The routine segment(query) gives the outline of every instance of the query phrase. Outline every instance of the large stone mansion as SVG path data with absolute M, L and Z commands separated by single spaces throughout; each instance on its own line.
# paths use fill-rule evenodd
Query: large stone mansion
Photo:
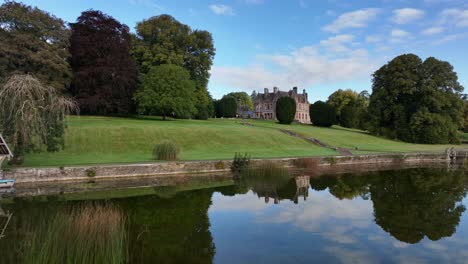
M 298 94 L 297 87 L 294 87 L 291 91 L 287 92 L 280 91 L 277 87 L 273 87 L 273 92 L 269 92 L 268 88 L 264 88 L 264 93 L 258 93 L 254 100 L 254 105 L 255 117 L 261 119 L 267 119 L 276 120 L 276 115 L 275 111 L 276 107 L 276 101 L 281 97 L 287 96 L 292 98 L 295 100 L 297 109 L 296 110 L 296 115 L 295 120 L 301 123 L 310 123 L 309 108 L 308 96 L 304 88 L 303 94 Z

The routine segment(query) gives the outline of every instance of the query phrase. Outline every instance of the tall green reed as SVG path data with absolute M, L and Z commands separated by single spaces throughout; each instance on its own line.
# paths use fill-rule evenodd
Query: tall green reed
M 54 264 L 71 263 L 125 263 L 127 258 L 128 252 L 126 226 L 126 218 L 121 210 L 117 207 L 110 204 L 100 205 L 91 203 L 69 209 L 65 209 L 57 214 L 48 221 L 43 220 L 33 229 L 29 231 L 29 238 L 24 246 L 25 263 L 50 263 Z

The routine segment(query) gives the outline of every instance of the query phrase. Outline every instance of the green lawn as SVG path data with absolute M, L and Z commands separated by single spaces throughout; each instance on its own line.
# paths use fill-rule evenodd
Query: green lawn
M 233 120 L 210 120 L 206 121 L 184 120 L 165 121 L 148 119 L 115 118 L 105 117 L 70 117 L 65 139 L 65 150 L 54 153 L 48 153 L 28 154 L 25 158 L 24 166 L 48 166 L 71 165 L 102 163 L 125 163 L 150 161 L 153 147 L 162 140 L 169 139 L 174 141 L 181 147 L 180 160 L 233 159 L 235 152 L 248 152 L 253 157 L 286 157 L 301 156 L 334 155 L 336 152 L 313 145 L 303 141 L 302 139 L 290 137 L 280 132 L 270 128 L 244 126 Z
M 355 129 L 351 129 L 335 126 L 328 128 L 318 127 L 307 125 L 294 124 L 289 126 L 285 126 L 269 121 L 254 121 L 257 126 L 276 128 L 285 128 L 294 131 L 299 134 L 306 136 L 315 138 L 332 146 L 339 147 L 348 148 L 352 150 L 357 148 L 354 152 L 357 154 L 370 153 L 393 152 L 407 152 L 442 151 L 450 147 L 462 148 L 467 145 L 460 145 L 456 146 L 450 145 L 438 145 L 416 144 L 407 143 L 374 136 L 371 135 L 366 132 Z
M 212 119 L 207 121 L 186 120 L 163 121 L 155 119 L 117 118 L 107 117 L 70 117 L 65 139 L 66 145 L 65 150 L 54 153 L 33 153 L 26 156 L 24 166 L 50 166 L 73 165 L 107 163 L 125 163 L 150 161 L 153 146 L 162 140 L 168 139 L 176 142 L 181 147 L 180 160 L 232 159 L 235 152 L 250 153 L 252 157 L 259 158 L 313 156 L 324 155 L 337 155 L 335 151 L 317 146 L 298 138 L 289 136 L 274 128 L 284 128 L 296 131 L 298 133 L 319 139 L 333 146 L 352 148 L 358 147 L 358 153 L 429 151 L 441 151 L 448 147 L 444 145 L 422 145 L 399 142 L 371 136 L 361 131 L 346 129 L 338 127 L 328 128 L 320 128 L 307 125 L 296 125 L 286 126 L 277 124 L 273 122 L 249 120 L 254 126 L 241 125 L 241 120 Z

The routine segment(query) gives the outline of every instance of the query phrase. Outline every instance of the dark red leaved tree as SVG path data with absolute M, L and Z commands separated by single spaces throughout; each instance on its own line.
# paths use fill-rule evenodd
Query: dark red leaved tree
M 71 88 L 71 92 L 78 102 L 82 113 L 103 115 L 114 114 L 125 115 L 134 112 L 133 94 L 137 86 L 138 74 L 136 66 L 130 54 L 130 45 L 131 39 L 128 26 L 120 23 L 113 18 L 99 11 L 89 10 L 82 13 L 75 23 L 70 24 L 72 32 L 70 49 L 73 78 Z

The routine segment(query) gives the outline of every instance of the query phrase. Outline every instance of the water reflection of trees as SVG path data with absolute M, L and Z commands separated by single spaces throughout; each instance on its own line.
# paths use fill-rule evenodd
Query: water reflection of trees
M 127 241 L 128 255 L 128 263 L 212 263 L 215 252 L 215 248 L 209 227 L 208 209 L 211 203 L 211 197 L 215 189 L 204 189 L 206 190 L 179 192 L 169 199 L 161 198 L 155 195 L 116 199 L 109 201 L 99 201 L 94 203 L 110 203 L 120 208 L 127 218 L 128 237 Z M 33 199 L 17 199 L 14 204 L 6 205 L 5 208 L 15 213 L 6 235 L 7 239 L 0 240 L 0 253 L 5 263 L 24 263 L 24 245 L 30 241 L 30 230 L 37 230 L 48 227 L 43 225 L 39 225 L 37 219 L 41 219 L 41 223 L 52 222 L 53 216 L 64 208 L 73 208 L 77 206 L 81 206 L 84 202 L 59 201 L 37 201 Z M 62 243 L 59 241 L 45 241 L 51 243 Z
M 375 221 L 381 228 L 399 240 L 408 243 L 416 243 L 426 237 L 432 240 L 438 240 L 444 237 L 449 237 L 454 234 L 459 223 L 461 216 L 465 209 L 461 202 L 467 191 L 467 177 L 463 171 L 448 171 L 444 169 L 414 169 L 399 171 L 389 171 L 368 173 L 360 175 L 344 175 L 337 177 L 323 177 L 311 179 L 311 187 L 316 190 L 323 190 L 328 188 L 330 193 L 340 199 L 352 199 L 359 196 L 366 198 L 370 197 L 373 202 Z

